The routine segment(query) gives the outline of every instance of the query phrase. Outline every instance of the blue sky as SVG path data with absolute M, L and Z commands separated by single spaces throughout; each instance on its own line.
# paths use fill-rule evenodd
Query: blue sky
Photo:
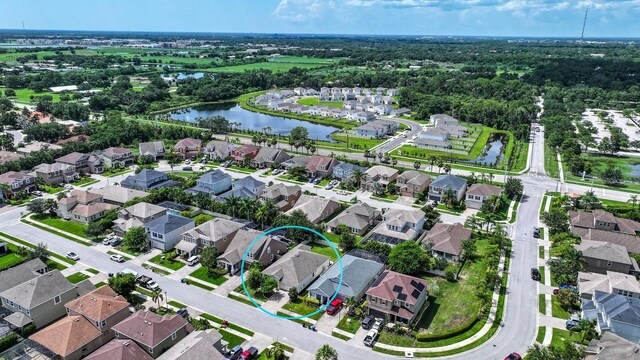
M 585 6 L 592 5 L 585 37 L 640 37 L 640 0 L 392 0 L 139 0 L 1 0 L 0 28 L 21 29 L 21 20 L 25 20 L 25 26 L 31 29 L 154 31 L 249 32 L 282 33 L 384 34 L 511 36 L 580 36 Z

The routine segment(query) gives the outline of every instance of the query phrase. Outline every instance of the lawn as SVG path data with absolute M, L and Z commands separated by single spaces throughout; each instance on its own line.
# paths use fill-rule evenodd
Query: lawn
M 559 167 L 557 159 L 556 152 L 553 150 L 545 142 L 544 162 L 545 160 L 545 171 L 549 177 L 559 179 Z
M 89 278 L 89 276 L 81 272 L 77 272 L 69 276 L 67 276 L 67 278 L 71 283 L 76 284 L 80 282 Z
M 25 261 L 25 258 L 14 253 L 9 253 L 1 256 L 0 257 L 0 270 L 2 270 L 10 268 L 19 264 Z
M 444 204 L 440 204 L 438 205 L 437 205 L 436 209 L 445 213 L 456 215 L 460 215 L 464 212 L 465 208 L 459 207 L 458 208 L 454 207 L 449 207 Z
M 87 225 L 82 224 L 78 222 L 70 221 L 58 218 L 44 215 L 46 216 L 33 216 L 32 219 L 65 232 L 71 233 L 71 234 L 82 237 L 86 237 L 85 232 Z
M 340 241 L 340 237 L 337 235 L 332 233 L 326 232 L 324 232 L 323 235 L 330 241 L 335 244 L 338 244 Z
M 360 327 L 361 324 L 359 319 L 357 318 L 353 318 L 348 316 L 344 316 L 340 321 L 337 327 L 337 328 L 348 332 L 352 334 L 355 334 Z
M 179 270 L 180 269 L 186 265 L 184 262 L 172 260 L 165 259 L 166 255 L 167 254 L 160 254 L 148 260 L 151 262 L 175 271 Z
M 59 192 L 64 190 L 64 187 L 58 186 L 41 185 L 40 188 L 40 189 L 49 194 L 55 194 Z
M 373 148 L 379 145 L 387 140 L 384 139 L 373 139 L 350 136 L 347 136 L 345 133 L 341 132 L 330 135 L 332 138 L 338 141 L 338 143 L 328 143 L 323 142 L 318 144 L 334 147 L 342 147 L 361 150 L 364 151 L 364 150 Z
M 562 347 L 565 340 L 569 340 L 575 342 L 580 342 L 580 335 L 577 333 L 571 333 L 567 330 L 560 329 L 554 328 L 552 334 L 551 346 L 558 347 Z
M 544 340 L 546 333 L 546 327 L 542 326 L 544 327 L 538 327 L 538 331 L 536 339 L 536 342 L 540 343 L 541 345 Z
M 205 267 L 201 267 L 188 275 L 190 276 L 198 279 L 218 286 L 223 284 L 224 282 L 228 280 L 227 278 L 223 276 L 211 275 L 208 274 L 208 269 Z
M 538 301 L 538 305 L 539 311 L 541 314 L 546 314 L 546 305 L 545 294 L 539 294 L 538 297 L 539 297 Z
M 290 302 L 284 305 L 282 308 L 300 315 L 307 315 L 317 310 L 317 308 L 309 306 L 300 299 L 298 299 L 297 302 Z M 318 320 L 323 316 L 323 311 L 318 313 L 313 315 L 308 317 L 312 319 Z
M 540 281 L 538 281 L 542 284 L 545 284 L 545 266 L 539 266 L 540 277 Z
M 544 259 L 544 246 L 539 246 L 539 258 Z
M 553 317 L 560 318 L 565 320 L 569 318 L 569 313 L 561 307 L 558 301 L 557 300 L 557 296 L 552 296 L 552 313 Z
M 497 219 L 498 221 L 502 221 L 507 220 L 508 210 L 510 206 L 511 201 L 506 199 L 503 196 L 503 201 L 500 207 L 499 207 L 496 212 L 491 213 L 497 215 Z M 480 210 L 477 214 L 478 217 L 485 218 L 488 214 L 481 211 Z M 440 206 L 442 205 L 438 205 L 438 207 Z
M 121 245 L 116 247 L 116 249 L 120 251 L 130 255 L 134 257 L 136 257 L 140 255 L 140 253 L 124 245 Z
M 340 101 L 319 101 L 319 97 L 306 97 L 308 98 L 304 98 L 297 101 L 298 104 L 309 106 L 326 106 L 338 108 L 342 108 L 344 102 Z
M 14 89 L 16 93 L 16 97 L 9 97 L 21 103 L 37 103 L 37 98 L 41 97 L 45 95 L 49 95 L 53 97 L 53 102 L 60 102 L 60 94 L 55 93 L 51 92 L 36 92 L 30 89 Z M 0 92 L 4 93 L 5 87 L 0 87 Z
M 99 182 L 99 180 L 86 176 L 88 177 L 84 177 L 76 181 L 72 182 L 72 184 L 77 186 L 84 187 L 94 184 Z
M 23 245 L 29 248 L 35 248 L 36 246 L 28 242 L 3 232 L 0 232 L 0 236 L 7 238 L 15 242 Z M 76 261 L 68 259 L 65 257 L 59 254 L 49 251 L 47 251 L 51 257 L 53 257 L 67 264 L 73 265 L 76 264 Z M 15 245 L 8 244 L 9 248 L 11 249 L 15 249 Z
M 231 323 L 227 323 L 228 328 L 232 329 L 250 336 L 254 336 L 254 332 L 245 328 L 239 326 L 235 324 Z M 222 324 L 223 323 L 223 319 L 217 317 L 207 313 L 204 313 L 200 315 L 200 316 L 208 320 L 218 324 Z
M 113 177 L 131 172 L 133 170 L 129 169 L 111 169 L 101 174 L 102 175 L 106 177 Z
M 316 243 L 315 242 L 311 244 L 311 252 L 329 257 L 332 261 L 336 261 L 338 257 L 336 255 L 335 251 L 329 245 Z M 338 248 L 338 252 L 341 256 L 342 254 L 341 252 Z

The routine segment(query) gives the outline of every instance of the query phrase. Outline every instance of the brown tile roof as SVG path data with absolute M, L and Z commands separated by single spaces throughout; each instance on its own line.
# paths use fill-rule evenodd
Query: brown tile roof
M 138 311 L 126 319 L 112 327 L 113 330 L 139 343 L 152 347 L 156 346 L 172 334 L 183 327 L 188 325 L 187 321 L 179 315 L 168 315 L 160 316 L 147 311 Z
M 495 195 L 498 196 L 502 193 L 502 188 L 496 186 L 484 184 L 480 184 L 476 183 L 476 184 L 471 185 L 467 191 L 467 194 L 471 194 L 476 195 L 487 197 Z
M 153 360 L 153 358 L 138 345 L 134 341 L 128 340 L 122 340 L 114 339 L 89 355 L 85 360 Z
M 4 183 L 10 185 L 16 181 L 21 181 L 27 178 L 32 178 L 34 177 L 26 173 L 20 172 L 10 171 L 2 174 L 0 174 L 0 183 Z
M 595 221 L 602 221 L 617 224 L 617 231 L 626 234 L 635 235 L 640 229 L 640 223 L 633 220 L 616 217 L 612 214 L 603 210 L 598 209 L 592 212 L 578 211 L 579 212 L 569 211 L 568 214 L 570 218 L 571 225 L 584 228 L 595 228 Z
M 118 206 L 112 204 L 102 203 L 92 203 L 87 205 L 81 204 L 77 205 L 72 211 L 74 214 L 85 217 L 89 217 L 99 213 L 105 211 L 113 210 L 118 208 Z
M 57 162 L 74 165 L 85 157 L 89 158 L 88 157 L 88 155 L 81 153 L 77 152 L 73 152 L 61 157 L 60 157 L 55 160 Z
M 69 309 L 90 319 L 96 321 L 100 321 L 105 320 L 122 310 L 129 307 L 129 304 L 123 296 L 119 295 L 108 286 L 105 285 L 87 294 L 69 302 L 64 306 Z
M 317 155 L 313 155 L 309 160 L 306 166 L 306 169 L 311 172 L 315 172 L 320 170 L 327 171 L 331 170 L 330 166 L 335 160 L 334 158 L 323 156 Z M 324 169 L 321 168 L 324 166 Z
M 103 155 L 108 156 L 106 157 L 111 157 L 115 155 L 122 155 L 131 153 L 131 150 L 127 148 L 115 147 L 111 147 L 109 148 L 108 148 L 103 151 Z
M 390 301 L 399 300 L 411 304 L 416 304 L 418 299 L 423 292 L 428 291 L 428 285 L 425 280 L 391 271 L 384 271 L 381 275 L 369 289 L 365 294 Z
M 426 245 L 430 243 L 433 250 L 458 256 L 462 253 L 462 242 L 470 238 L 473 231 L 465 228 L 461 223 L 448 224 L 442 223 L 437 223 L 426 235 L 421 242 Z
M 83 317 L 84 316 L 67 316 L 47 327 L 30 336 L 29 338 L 50 350 L 60 356 L 64 357 L 69 355 L 88 344 L 102 335 L 101 331 L 96 328 L 92 323 Z

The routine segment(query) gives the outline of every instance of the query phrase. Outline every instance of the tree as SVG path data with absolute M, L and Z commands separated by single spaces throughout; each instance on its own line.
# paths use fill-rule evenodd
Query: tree
M 505 194 L 509 199 L 522 195 L 523 191 L 523 184 L 521 179 L 513 178 L 514 177 L 509 177 L 505 183 L 504 189 L 505 193 Z
M 347 225 L 343 223 L 339 223 L 335 228 L 333 232 L 337 235 L 341 235 L 344 233 L 349 231 Z
M 598 203 L 598 199 L 595 194 L 591 191 L 586 191 L 580 199 L 580 204 L 581 202 L 583 206 L 584 204 L 584 210 L 591 209 L 594 204 Z
M 470 238 L 471 239 L 467 239 L 462 242 L 462 255 L 465 260 L 467 260 L 473 258 L 473 257 L 477 251 L 477 246 L 474 239 Z
M 569 248 L 565 254 L 561 257 L 548 259 L 547 263 L 553 276 L 557 283 L 562 284 L 576 284 L 578 272 L 583 270 L 582 253 L 574 248 Z
M 623 178 L 621 170 L 619 168 L 611 166 L 609 166 L 604 170 L 601 175 L 603 182 L 607 185 L 618 185 L 622 182 Z
M 149 246 L 149 241 L 145 229 L 142 227 L 133 227 L 125 233 L 123 240 L 123 244 L 129 248 L 136 251 L 141 252 L 146 251 Z
M 589 320 L 584 318 L 579 320 L 577 325 L 576 325 L 570 329 L 570 333 L 578 333 L 580 336 L 582 342 L 589 341 L 595 338 L 597 339 L 599 338 L 599 334 L 596 328 L 596 320 Z
M 157 307 L 160 307 L 161 302 L 164 300 L 164 297 L 161 290 L 159 288 L 157 291 L 153 291 L 151 298 L 151 299 L 155 304 L 156 302 Z
M 297 302 L 299 298 L 299 296 L 297 288 L 293 287 L 291 287 L 288 291 L 289 298 L 291 302 Z
M 46 212 L 48 211 L 45 206 L 45 199 L 38 198 L 31 201 L 27 206 L 27 210 L 33 213 L 37 216 L 41 216 L 42 215 Z
M 274 278 L 270 276 L 264 275 L 264 276 L 261 283 L 259 288 L 259 292 L 266 296 L 267 296 L 274 293 L 278 287 L 278 283 Z
M 419 170 L 421 166 L 421 165 L 420 161 L 415 161 L 413 165 L 413 166 L 415 170 Z
M 543 222 L 549 227 L 549 231 L 550 235 L 551 235 L 563 232 L 568 232 L 569 228 L 569 219 L 567 213 L 557 208 L 552 208 L 549 212 L 545 212 L 543 216 Z
M 127 274 L 119 273 L 114 276 L 108 279 L 108 286 L 112 289 L 118 294 L 128 299 L 132 299 L 132 292 L 136 289 L 135 276 L 132 274 Z
M 577 305 L 579 308 L 579 303 L 580 299 L 578 293 L 570 289 L 560 289 L 556 295 L 556 299 L 561 307 L 567 311 L 576 307 Z
M 325 344 L 318 349 L 315 356 L 316 360 L 338 360 L 338 354 L 336 350 L 334 349 L 329 345 Z
M 266 353 L 268 359 L 275 360 L 284 360 L 285 358 L 285 354 L 284 349 L 282 344 L 278 342 L 276 342 L 269 348 L 267 348 Z
M 429 268 L 429 257 L 419 244 L 414 241 L 406 241 L 393 247 L 389 256 L 389 266 L 394 271 L 409 275 L 418 275 L 420 272 Z
M 552 345 L 547 347 L 536 344 L 529 348 L 527 352 L 527 360 L 581 360 L 585 358 L 585 353 L 583 347 L 577 347 L 569 340 L 565 340 L 561 347 Z
M 425 213 L 425 219 L 423 227 L 424 230 L 430 230 L 436 223 L 440 222 L 440 213 L 436 211 L 434 207 L 430 205 L 426 205 L 420 209 Z
M 209 269 L 214 269 L 217 265 L 218 249 L 214 246 L 204 246 L 200 253 L 200 263 L 205 267 Z
M 452 189 L 448 189 L 443 192 L 441 200 L 447 207 L 451 208 L 456 206 L 457 204 L 457 199 L 455 193 Z
M 347 231 L 348 232 L 344 232 L 340 235 L 339 242 L 340 247 L 345 253 L 356 247 L 356 240 L 355 235 L 352 234 Z
M 32 249 L 30 253 L 29 258 L 34 259 L 38 258 L 39 259 L 46 264 L 48 262 L 50 255 L 48 250 L 48 246 L 44 243 L 38 243 L 35 248 Z

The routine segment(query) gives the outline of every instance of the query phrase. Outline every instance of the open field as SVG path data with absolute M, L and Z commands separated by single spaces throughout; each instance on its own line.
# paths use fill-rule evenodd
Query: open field
M 17 95 L 9 98 L 17 101 L 21 103 L 37 103 L 37 98 L 46 95 L 50 95 L 55 103 L 60 101 L 60 94 L 49 92 L 36 92 L 30 89 L 14 89 Z M 4 94 L 4 91 L 8 88 L 4 87 L 0 87 L 0 93 Z
M 316 68 L 322 66 L 322 65 L 310 63 L 301 63 L 279 62 L 259 62 L 261 63 L 256 63 L 240 65 L 218 67 L 212 68 L 207 68 L 203 71 L 212 72 L 233 73 L 244 72 L 244 71 L 261 69 L 270 70 L 277 73 L 286 72 L 295 67 L 305 69 L 311 69 Z
M 320 101 L 318 97 L 308 97 L 301 99 L 296 102 L 301 105 L 312 106 L 326 106 L 338 108 L 342 108 L 344 102 L 340 101 Z

